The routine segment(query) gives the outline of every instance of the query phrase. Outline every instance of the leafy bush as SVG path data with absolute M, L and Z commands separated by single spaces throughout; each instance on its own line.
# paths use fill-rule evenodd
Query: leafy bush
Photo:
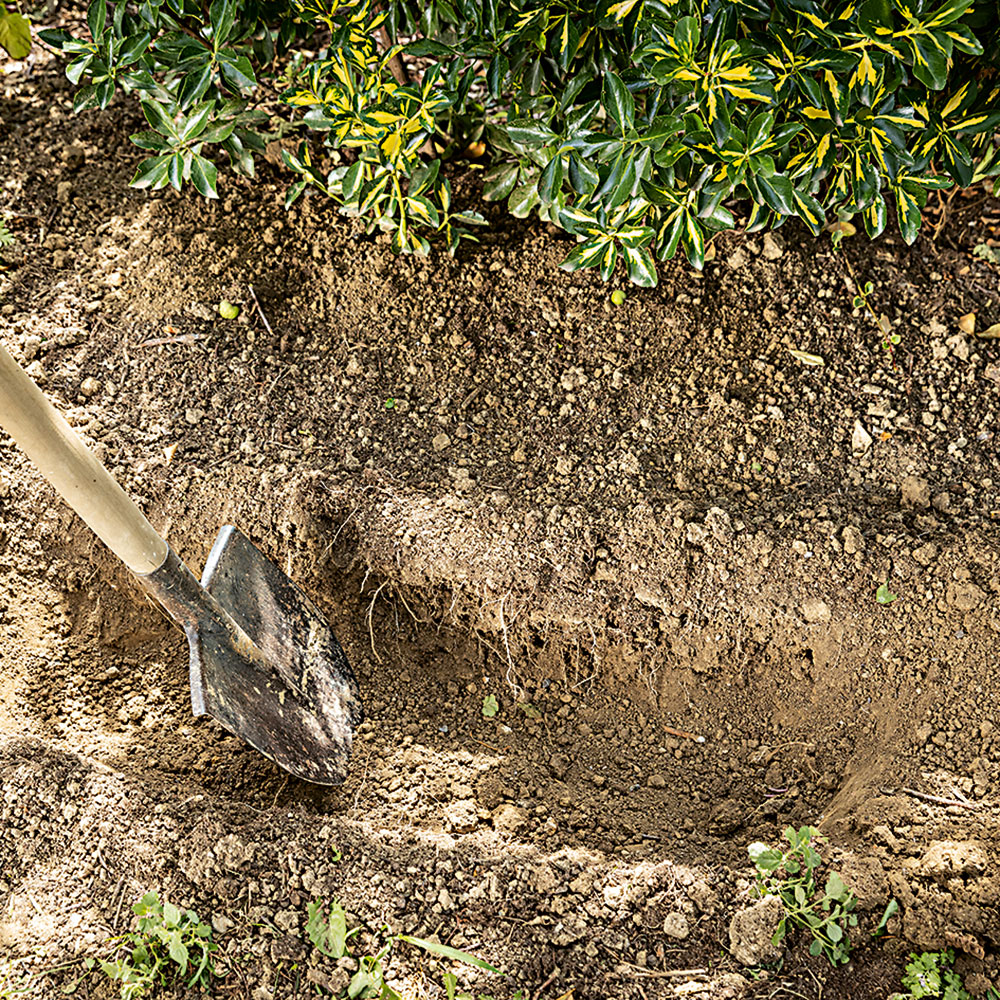
M 748 850 L 755 867 L 757 889 L 761 897 L 776 896 L 781 900 L 784 913 L 773 940 L 777 945 L 785 936 L 790 926 L 806 929 L 813 938 L 809 951 L 814 957 L 824 953 L 833 966 L 850 961 L 851 944 L 847 930 L 857 926 L 857 916 L 853 914 L 857 901 L 837 872 L 830 872 L 822 886 L 815 880 L 823 860 L 815 845 L 825 840 L 815 828 L 804 826 L 799 829 L 788 827 L 783 834 L 790 847 L 784 851 L 759 842 L 751 845 Z
M 1000 162 L 993 139 L 1000 121 L 1000 29 L 988 3 L 967 0 L 615 0 L 213 0 L 207 9 L 197 0 L 91 0 L 86 38 L 48 30 L 41 37 L 71 58 L 66 73 L 78 87 L 74 108 L 106 107 L 118 90 L 138 94 L 149 128 L 131 139 L 150 154 L 139 166 L 132 185 L 156 189 L 189 181 L 206 197 L 216 197 L 219 157 L 247 176 L 268 139 L 303 138 L 283 159 L 298 176 L 288 192 L 289 204 L 312 186 L 389 233 L 399 251 L 425 253 L 436 236 L 452 250 L 484 220 L 474 212 L 454 210 L 443 161 L 489 157 L 483 193 L 520 218 L 534 212 L 578 237 L 564 269 L 597 268 L 606 280 L 621 260 L 637 285 L 656 284 L 656 261 L 682 252 L 699 268 L 712 233 L 741 224 L 750 231 L 778 226 L 794 215 L 818 234 L 829 217 L 859 215 L 871 237 L 885 230 L 891 209 L 907 242 L 915 240 L 929 191 L 994 175 Z

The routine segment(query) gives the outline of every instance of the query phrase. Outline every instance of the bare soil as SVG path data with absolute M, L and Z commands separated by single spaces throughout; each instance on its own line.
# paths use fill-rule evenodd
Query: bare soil
M 18 238 L 0 273 L 0 336 L 196 572 L 222 523 L 239 524 L 327 613 L 359 677 L 367 712 L 346 784 L 329 790 L 294 781 L 212 722 L 189 716 L 185 641 L 5 439 L 0 444 L 0 956 L 38 997 L 59 996 L 129 923 L 131 904 L 150 888 L 212 920 L 220 947 L 218 995 L 265 1000 L 336 991 L 348 972 L 311 948 L 303 926 L 309 900 L 340 898 L 360 932 L 358 955 L 396 931 L 437 939 L 488 958 L 506 977 L 460 969 L 464 987 L 499 998 L 836 997 L 881 1000 L 896 988 L 908 951 L 955 946 L 968 989 L 981 996 L 997 978 L 1000 943 L 1000 601 L 998 417 L 1000 342 L 961 331 L 959 318 L 975 312 L 979 332 L 1000 321 L 999 271 L 970 250 L 998 235 L 1000 204 L 975 191 L 954 199 L 918 242 L 846 240 L 843 253 L 791 226 L 767 237 L 723 238 L 703 275 L 679 261 L 663 266 L 658 289 L 629 292 L 620 308 L 595 276 L 559 272 L 566 235 L 506 218 L 492 205 L 481 247 L 406 259 L 316 198 L 283 210 L 284 176 L 266 166 L 256 185 L 225 179 L 220 203 L 131 191 L 133 108 L 72 116 L 69 86 L 42 52 L 0 76 L 0 208 Z M 855 959 L 835 971 L 795 932 L 776 963 L 748 970 L 731 955 L 730 920 L 750 900 L 749 842 L 776 842 L 786 824 L 816 824 L 830 840 L 823 853 L 861 897 Z M 402 945 L 392 952 L 388 977 L 405 997 L 443 997 L 442 962 Z M 865 313 L 853 310 L 850 266 L 903 339 L 890 357 Z M 901 905 L 884 938 L 869 937 L 890 898 Z M 97 973 L 78 983 L 79 996 L 115 995 Z M 220 299 L 241 305 L 236 321 L 218 317 Z M 464 174 L 460 196 L 476 200 L 475 174 Z M 804 366 L 791 350 L 820 355 L 823 366 Z M 897 599 L 875 600 L 883 581 Z

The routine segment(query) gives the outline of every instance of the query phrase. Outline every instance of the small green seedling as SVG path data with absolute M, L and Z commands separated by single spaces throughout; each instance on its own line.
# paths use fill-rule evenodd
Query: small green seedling
M 4 247 L 8 247 L 12 245 L 16 242 L 16 238 L 7 227 L 4 221 L 0 218 L 0 248 Z
M 896 600 L 897 596 L 889 590 L 886 582 L 882 582 L 878 587 L 876 593 L 876 599 L 877 603 L 884 605 L 890 604 Z
M 1000 251 L 997 250 L 985 243 L 980 243 L 975 246 L 972 254 L 992 264 L 1000 265 Z
M 307 906 L 307 918 L 306 931 L 310 941 L 323 955 L 337 959 L 344 957 L 347 953 L 347 945 L 348 933 L 346 923 L 346 914 L 340 903 L 335 899 L 326 909 L 321 901 L 312 901 Z
M 230 320 L 235 319 L 240 315 L 240 307 L 226 300 L 222 300 L 219 304 L 218 309 L 219 315 L 224 319 Z
M 815 879 L 823 859 L 814 844 L 825 840 L 814 827 L 804 826 L 798 830 L 789 826 L 783 833 L 790 846 L 786 851 L 761 843 L 751 844 L 748 850 L 755 867 L 757 889 L 761 897 L 776 896 L 781 900 L 784 913 L 772 942 L 781 943 L 791 926 L 807 930 L 813 938 L 809 950 L 813 956 L 824 954 L 833 965 L 846 964 L 850 959 L 849 928 L 857 927 L 857 916 L 853 914 L 857 901 L 837 872 L 830 872 L 822 889 Z
M 952 948 L 941 952 L 925 952 L 911 955 L 902 978 L 902 985 L 909 992 L 893 994 L 890 1000 L 961 1000 L 971 1000 L 971 995 L 965 989 L 960 977 L 954 970 L 954 953 Z
M 1 960 L 0 965 L 0 1000 L 13 1000 L 20 997 L 27 997 L 35 993 L 36 987 L 32 985 L 29 978 L 16 970 L 17 961 Z
M 899 905 L 897 900 L 893 897 L 887 905 L 883 914 L 876 928 L 872 933 L 872 937 L 879 937 L 886 934 L 888 922 L 899 910 Z
M 626 300 L 626 293 L 620 289 L 616 289 L 611 294 L 611 301 L 616 306 L 622 306 Z
M 385 400 L 385 408 L 389 410 L 394 409 L 396 404 L 395 398 L 390 397 Z
M 504 975 L 496 967 L 474 955 L 440 943 L 401 934 L 392 934 L 388 927 L 383 926 L 382 933 L 388 937 L 376 954 L 361 957 L 356 971 L 347 988 L 347 997 L 351 1000 L 403 1000 L 400 996 L 385 980 L 385 971 L 392 948 L 398 943 L 409 944 L 443 958 L 454 960 L 499 975 Z M 346 925 L 346 913 L 335 899 L 327 908 L 322 901 L 313 901 L 307 905 L 307 933 L 311 942 L 324 955 L 337 959 L 350 955 L 348 944 L 351 938 L 360 933 L 360 927 L 348 931 Z M 449 1000 L 473 1000 L 469 994 L 456 994 L 457 978 L 447 972 L 444 981 Z M 482 995 L 479 1000 L 490 1000 Z M 519 991 L 515 1000 L 521 996 Z
M 124 954 L 109 961 L 99 959 L 98 964 L 108 977 L 119 983 L 122 1000 L 135 1000 L 160 986 L 172 986 L 182 983 L 188 988 L 209 987 L 215 971 L 210 958 L 218 946 L 211 941 L 212 929 L 191 910 L 183 911 L 168 901 L 160 901 L 156 892 L 148 892 L 132 908 L 138 919 L 136 929 L 112 940 Z
M 496 698 L 492 693 L 484 697 L 482 704 L 482 714 L 484 718 L 493 718 L 498 713 L 499 706 Z

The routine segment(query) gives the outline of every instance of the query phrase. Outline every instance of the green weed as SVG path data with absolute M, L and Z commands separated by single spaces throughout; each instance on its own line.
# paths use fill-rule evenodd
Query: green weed
M 182 911 L 167 900 L 161 902 L 156 892 L 148 892 L 132 908 L 138 919 L 136 929 L 112 940 L 122 954 L 112 960 L 97 959 L 97 964 L 110 979 L 119 983 L 122 1000 L 136 1000 L 159 986 L 185 985 L 188 989 L 209 986 L 215 973 L 211 957 L 217 946 L 211 940 L 212 930 L 208 924 L 201 922 L 193 910 Z
M 34 991 L 29 977 L 17 970 L 17 961 L 3 960 L 0 964 L 0 1000 L 13 1000 L 31 995 Z
M 933 1000 L 971 1000 L 971 995 L 965 990 L 961 978 L 954 971 L 954 953 L 952 949 L 939 952 L 925 952 L 911 955 L 902 978 L 902 984 L 908 992 L 894 994 L 889 1000 L 922 1000 L 926 998 Z
M 443 958 L 449 959 L 499 975 L 504 975 L 491 964 L 472 954 L 440 943 L 402 934 L 392 934 L 384 926 L 382 932 L 387 935 L 385 942 L 374 954 L 362 956 L 359 960 L 359 965 L 346 990 L 347 1000 L 402 1000 L 401 996 L 385 981 L 386 966 L 393 947 L 399 943 L 411 945 Z M 328 906 L 317 899 L 307 905 L 307 933 L 312 944 L 323 954 L 332 958 L 342 958 L 351 954 L 348 946 L 349 940 L 360 932 L 360 928 L 347 929 L 346 912 L 336 899 Z M 457 988 L 457 978 L 446 972 L 444 981 L 450 1000 L 474 1000 L 469 994 L 454 993 Z M 492 1000 L 485 996 L 480 996 L 480 1000 Z
M 749 853 L 757 871 L 756 884 L 761 897 L 776 896 L 781 900 L 784 912 L 773 940 L 776 945 L 784 938 L 790 926 L 807 930 L 813 938 L 809 950 L 813 956 L 824 954 L 833 965 L 849 962 L 851 946 L 847 930 L 857 926 L 857 917 L 852 912 L 856 905 L 856 899 L 837 872 L 831 872 L 822 886 L 817 881 L 818 871 L 822 865 L 822 858 L 814 844 L 825 840 L 814 827 L 804 826 L 797 830 L 789 826 L 783 833 L 790 847 L 784 851 L 759 842 L 750 845 Z
M 482 714 L 484 718 L 493 718 L 497 713 L 499 709 L 498 701 L 494 695 L 490 694 L 483 698 L 482 707 Z
M 973 250 L 974 255 L 992 264 L 1000 265 L 1000 251 L 997 250 L 985 243 L 980 243 L 975 246 Z M 1 239 L 3 234 L 0 234 Z

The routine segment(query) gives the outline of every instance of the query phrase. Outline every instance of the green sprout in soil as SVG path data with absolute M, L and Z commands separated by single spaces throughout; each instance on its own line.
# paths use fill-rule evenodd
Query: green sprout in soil
M 491 694 L 484 697 L 482 704 L 482 714 L 484 718 L 492 718 L 497 714 L 499 707 L 496 697 Z
M 17 961 L 1 960 L 0 965 L 0 1000 L 14 1000 L 21 997 L 27 997 L 35 993 L 35 988 L 30 981 L 30 977 L 21 973 L 16 970 Z
M 783 833 L 790 847 L 784 851 L 762 843 L 750 844 L 749 853 L 757 871 L 756 884 L 760 897 L 777 896 L 782 903 L 783 915 L 773 939 L 774 944 L 781 943 L 791 926 L 807 930 L 813 938 L 809 950 L 813 956 L 825 955 L 833 966 L 849 962 L 851 946 L 847 930 L 857 926 L 857 916 L 852 913 L 857 901 L 837 872 L 831 872 L 822 886 L 815 879 L 822 864 L 821 855 L 814 845 L 825 840 L 814 827 L 804 826 L 797 830 L 789 826 Z
M 896 600 L 897 596 L 889 590 L 886 582 L 881 582 L 876 591 L 876 599 L 877 603 L 884 605 L 890 604 Z
M 160 986 L 210 987 L 215 971 L 210 957 L 217 947 L 211 940 L 212 929 L 191 910 L 183 911 L 168 901 L 161 902 L 156 892 L 148 892 L 132 908 L 139 919 L 135 930 L 114 939 L 118 952 L 125 952 L 111 961 L 99 959 L 97 963 L 109 978 L 119 983 L 122 1000 L 135 1000 Z
M 980 243 L 975 246 L 973 250 L 973 255 L 982 259 L 991 264 L 1000 265 L 1000 252 L 986 243 Z
M 892 994 L 891 1000 L 971 1000 L 971 995 L 965 989 L 960 977 L 954 970 L 954 953 L 952 949 L 939 952 L 925 952 L 911 955 L 902 978 L 902 985 L 908 992 Z
M 409 944 L 439 957 L 452 960 L 499 975 L 504 975 L 496 967 L 475 955 L 437 942 L 402 934 L 392 934 L 386 926 L 381 929 L 386 936 L 385 942 L 376 953 L 360 957 L 357 970 L 346 988 L 346 997 L 350 1000 L 402 1000 L 401 996 L 385 981 L 385 968 L 392 949 L 398 943 Z M 351 938 L 360 933 L 360 927 L 347 931 L 347 916 L 341 904 L 335 900 L 328 906 L 316 899 L 307 905 L 307 919 L 306 930 L 310 940 L 320 953 L 330 958 L 339 959 L 352 955 L 348 946 Z M 465 1000 L 470 995 L 455 993 L 458 979 L 452 976 L 450 998 Z M 446 993 L 448 990 L 448 973 L 445 978 Z M 482 995 L 479 1000 L 491 1000 Z

